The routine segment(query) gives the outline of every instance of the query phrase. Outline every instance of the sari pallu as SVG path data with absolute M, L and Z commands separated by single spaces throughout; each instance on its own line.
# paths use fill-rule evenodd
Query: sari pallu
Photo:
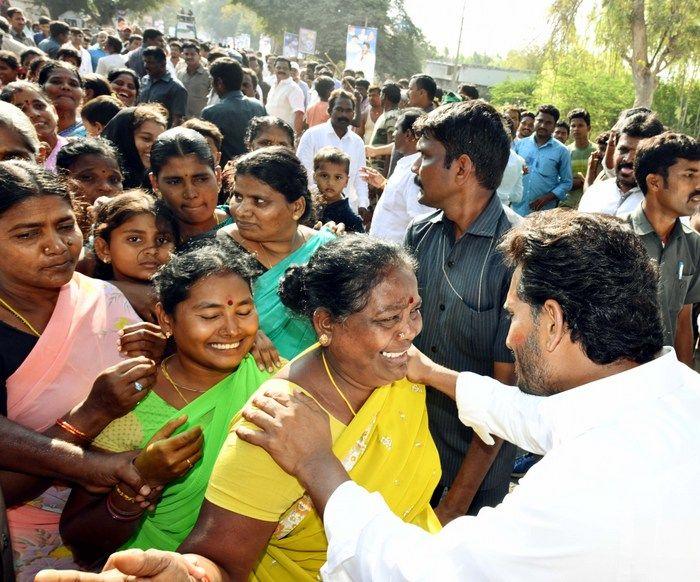
M 87 397 L 97 376 L 107 368 L 121 361 L 123 357 L 118 352 L 118 332 L 125 326 L 140 320 L 125 297 L 114 285 L 75 273 L 71 281 L 61 289 L 54 312 L 46 328 L 29 355 L 7 382 L 8 418 L 40 433 L 53 425 L 56 419 L 64 415 Z M 67 487 L 52 487 L 40 496 L 22 506 L 8 510 L 8 521 L 13 544 L 18 581 L 33 580 L 34 574 L 43 568 L 61 568 L 74 567 L 70 551 L 63 546 L 58 531 L 59 518 L 69 494 Z
M 307 318 L 297 316 L 284 306 L 280 300 L 278 294 L 279 283 L 287 268 L 295 264 L 306 264 L 315 251 L 335 237 L 328 229 L 322 228 L 319 232 L 286 258 L 258 277 L 253 286 L 253 297 L 259 315 L 260 329 L 268 336 L 283 358 L 290 360 L 315 343 L 317 339 L 313 327 Z
M 252 356 L 248 355 L 242 361 L 237 370 L 180 410 L 174 409 L 152 392 L 140 403 L 132 413 L 140 422 L 142 437 L 140 448 L 144 447 L 156 432 L 167 422 L 184 414 L 188 416 L 187 422 L 177 430 L 175 435 L 197 425 L 202 427 L 204 437 L 203 456 L 188 473 L 166 486 L 154 512 L 148 513 L 130 540 L 119 549 L 133 548 L 175 551 L 188 535 L 196 523 L 210 476 L 220 449 L 227 437 L 231 420 L 243 407 L 253 393 L 270 377 L 269 373 L 260 371 Z M 102 438 L 108 438 L 107 431 L 123 419 L 118 419 L 112 423 L 95 443 L 98 447 Z M 156 399 L 161 401 L 154 406 L 151 402 Z M 162 410 L 167 414 L 157 414 Z
M 355 482 L 373 492 L 379 492 L 393 512 L 404 521 L 418 526 L 430 532 L 437 532 L 441 526 L 428 502 L 441 475 L 438 453 L 429 431 L 425 397 L 425 387 L 404 380 L 376 389 L 352 421 L 334 443 L 333 450 Z M 325 562 L 328 544 L 321 518 L 317 514 L 309 497 L 305 494 L 284 513 L 264 553 L 255 565 L 250 579 L 263 582 L 317 580 L 320 569 Z

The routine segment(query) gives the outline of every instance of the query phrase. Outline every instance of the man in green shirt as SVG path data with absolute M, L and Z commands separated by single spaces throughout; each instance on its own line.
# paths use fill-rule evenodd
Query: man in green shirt
M 401 97 L 401 87 L 395 83 L 387 82 L 381 88 L 380 96 L 383 112 L 375 122 L 373 134 L 370 141 L 370 145 L 375 146 L 385 146 L 393 143 L 396 123 L 400 114 L 398 107 Z M 373 159 L 371 165 L 386 177 L 388 168 L 389 156 L 381 156 Z
M 694 215 L 700 208 L 700 145 L 694 138 L 681 134 L 666 132 L 641 142 L 637 150 L 634 165 L 635 178 L 644 195 L 642 203 L 627 219 L 635 233 L 639 235 L 651 258 L 659 265 L 659 301 L 664 328 L 664 344 L 675 346 L 678 359 L 693 367 L 692 304 L 700 302 L 700 235 L 680 221 L 681 217 Z
M 577 108 L 569 112 L 568 117 L 571 135 L 575 141 L 567 146 L 571 154 L 571 160 L 573 179 L 573 186 L 571 191 L 569 191 L 565 199 L 559 203 L 559 206 L 568 208 L 577 209 L 583 193 L 583 186 L 589 158 L 596 149 L 595 145 L 589 141 L 589 136 L 591 125 L 589 112 L 582 108 Z

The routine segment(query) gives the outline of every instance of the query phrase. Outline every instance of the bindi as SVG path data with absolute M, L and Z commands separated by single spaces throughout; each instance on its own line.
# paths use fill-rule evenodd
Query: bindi
M 228 299 L 227 301 L 227 305 L 229 306 L 233 306 L 234 303 L 232 299 Z

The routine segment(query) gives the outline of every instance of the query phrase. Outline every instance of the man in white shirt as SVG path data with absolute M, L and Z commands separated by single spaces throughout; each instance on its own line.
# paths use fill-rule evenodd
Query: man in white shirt
M 436 365 L 417 351 L 410 356 L 406 372 L 414 381 L 431 385 L 457 400 L 461 420 L 490 443 L 494 434 L 535 453 L 545 454 L 497 508 L 484 508 L 477 516 L 458 517 L 434 536 L 394 515 L 381 497 L 353 483 L 338 459 L 333 456 L 327 415 L 304 394 L 258 397 L 244 414 L 263 430 L 238 429 L 239 437 L 265 448 L 284 469 L 298 479 L 323 517 L 329 543 L 327 561 L 321 571 L 323 580 L 436 580 L 572 582 L 693 580 L 700 574 L 700 507 L 697 503 L 700 444 L 700 377 L 677 360 L 671 347 L 662 348 L 663 335 L 657 300 L 657 274 L 637 235 L 611 218 L 555 210 L 536 214 L 506 233 L 501 248 L 515 270 L 505 305 L 512 317 L 507 344 L 514 351 L 519 389 L 472 373 L 459 374 Z
M 304 95 L 301 89 L 291 77 L 291 61 L 284 57 L 277 57 L 275 61 L 276 84 L 272 86 L 268 95 L 266 106 L 268 114 L 281 118 L 292 126 L 297 136 L 301 135 L 303 124 L 303 118 L 305 110 L 304 103 Z
M 80 74 L 88 74 L 93 72 L 92 62 L 92 58 L 88 50 L 83 45 L 84 32 L 80 28 L 74 27 L 70 27 L 70 42 L 65 44 L 77 50 L 81 57 L 81 63 L 79 68 Z
M 416 216 L 434 211 L 434 209 L 419 203 L 420 188 L 415 181 L 416 175 L 412 168 L 420 156 L 416 147 L 418 139 L 413 130 L 413 123 L 425 113 L 419 108 L 411 108 L 403 111 L 396 123 L 396 132 L 394 136 L 394 147 L 402 156 L 397 163 L 393 173 L 387 181 L 377 170 L 366 169 L 367 174 L 376 175 L 378 183 L 368 182 L 379 188 L 383 185 L 383 192 L 374 211 L 369 235 L 403 244 L 408 224 Z
M 644 197 L 636 182 L 633 169 L 637 146 L 642 139 L 651 137 L 661 134 L 664 130 L 663 124 L 654 114 L 641 112 L 629 117 L 622 126 L 618 137 L 613 161 L 615 169 L 615 178 L 610 178 L 597 181 L 585 190 L 578 207 L 580 212 L 596 212 L 618 216 L 625 216 L 637 209 Z
M 117 36 L 109 35 L 106 40 L 104 45 L 104 49 L 107 54 L 106 56 L 100 58 L 97 65 L 96 73 L 107 77 L 111 71 L 125 66 L 125 61 L 124 57 L 121 53 L 123 45 Z
M 366 166 L 365 147 L 362 138 L 349 129 L 354 115 L 355 100 L 353 95 L 343 90 L 336 90 L 331 95 L 329 101 L 329 109 L 330 119 L 326 122 L 310 128 L 303 134 L 298 144 L 297 155 L 307 170 L 310 188 L 315 186 L 313 162 L 315 154 L 321 149 L 329 146 L 339 148 L 349 156 L 351 161 L 350 166 L 349 181 L 346 193 L 351 207 L 365 220 L 369 206 L 368 184 L 363 180 L 360 174 L 360 168 Z M 268 97 L 268 113 L 272 114 L 269 106 L 270 102 Z

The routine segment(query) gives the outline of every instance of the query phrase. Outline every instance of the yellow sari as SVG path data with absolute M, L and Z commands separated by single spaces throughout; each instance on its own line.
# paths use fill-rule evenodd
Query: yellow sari
M 438 453 L 429 432 L 424 386 L 413 384 L 405 379 L 375 390 L 347 427 L 331 417 L 331 430 L 334 441 L 333 450 L 355 482 L 372 491 L 380 492 L 392 511 L 406 522 L 414 524 L 430 532 L 437 532 L 441 526 L 428 502 L 441 475 Z M 327 542 L 322 522 L 309 498 L 295 479 L 282 471 L 263 450 L 243 442 L 231 431 L 216 464 L 206 496 L 210 502 L 236 513 L 267 521 L 278 521 L 278 525 L 265 550 L 255 565 L 249 580 L 265 582 L 317 580 L 320 569 L 326 560 Z M 262 385 L 260 391 L 275 387 L 291 392 L 303 389 L 291 382 L 273 379 Z M 239 415 L 233 420 L 232 428 L 243 422 Z

